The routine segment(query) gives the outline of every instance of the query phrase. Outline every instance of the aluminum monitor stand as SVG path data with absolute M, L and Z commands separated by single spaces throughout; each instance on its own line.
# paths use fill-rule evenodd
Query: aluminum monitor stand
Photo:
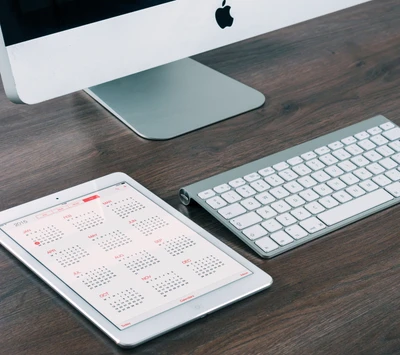
M 184 59 L 178 61 L 89 88 L 85 91 L 141 137 L 154 140 L 166 140 L 251 110 L 262 106 L 265 101 L 265 96 L 253 89 L 197 62 L 191 59 Z

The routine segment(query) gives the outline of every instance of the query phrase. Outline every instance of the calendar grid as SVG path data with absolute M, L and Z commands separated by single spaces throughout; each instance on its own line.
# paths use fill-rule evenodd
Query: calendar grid
M 35 215 L 24 217 L 27 222 L 23 227 L 9 231 L 11 235 L 44 265 L 120 329 L 172 308 L 249 274 L 247 269 L 153 202 L 127 184 L 122 184 L 102 190 L 51 209 L 57 213 L 40 212 L 41 219 Z

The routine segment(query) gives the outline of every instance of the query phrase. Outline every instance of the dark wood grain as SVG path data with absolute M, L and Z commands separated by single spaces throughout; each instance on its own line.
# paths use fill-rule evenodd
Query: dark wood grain
M 223 354 L 400 354 L 400 205 L 391 208 L 271 260 L 262 260 L 198 206 L 181 206 L 176 193 L 180 187 L 376 115 L 381 113 L 400 125 L 400 3 L 396 0 L 376 1 L 200 55 L 196 59 L 263 92 L 268 100 L 263 108 L 169 141 L 153 142 L 140 139 L 85 94 L 80 92 L 34 106 L 17 106 L 7 100 L 1 87 L 0 97 L 0 211 L 28 201 L 115 171 L 125 172 L 273 276 L 275 282 L 271 289 L 151 341 L 133 350 L 120 349 L 5 250 L 0 247 L 0 353 L 5 354 Z

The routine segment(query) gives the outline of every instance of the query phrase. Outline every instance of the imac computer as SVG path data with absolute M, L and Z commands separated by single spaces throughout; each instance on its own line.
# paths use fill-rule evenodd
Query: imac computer
M 139 135 L 151 139 L 168 139 L 261 106 L 264 102 L 264 95 L 187 57 L 362 3 L 369 0 L 91 0 L 1 0 L 0 5 L 0 71 L 7 96 L 15 103 L 34 104 L 83 89 Z

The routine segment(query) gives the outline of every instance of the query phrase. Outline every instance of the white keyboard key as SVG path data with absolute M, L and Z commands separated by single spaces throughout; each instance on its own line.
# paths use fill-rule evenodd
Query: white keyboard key
M 338 191 L 346 187 L 346 184 L 341 181 L 342 180 L 335 178 L 337 179 L 333 179 L 327 182 L 327 185 L 333 189 L 333 190 Z
M 335 142 L 334 142 L 328 145 L 329 148 L 333 150 L 336 150 L 342 148 L 344 146 L 343 143 L 342 143 L 338 141 L 337 141 Z
M 369 171 L 364 168 L 361 168 L 357 170 L 352 173 L 359 178 L 359 179 L 364 180 L 371 178 L 373 176 Z
M 265 206 L 255 211 L 260 215 L 260 216 L 266 220 L 276 216 L 277 214 L 277 212 L 270 207 L 269 206 Z
M 382 135 L 378 134 L 378 135 L 371 137 L 370 140 L 375 143 L 375 144 L 379 146 L 384 145 L 390 142 L 385 138 Z
M 372 174 L 377 175 L 383 173 L 385 170 L 382 166 L 377 163 L 374 163 L 367 166 L 366 165 L 366 169 L 370 171 Z
M 386 158 L 378 162 L 381 165 L 385 168 L 389 170 L 397 167 L 398 165 L 399 164 L 390 158 Z
M 346 147 L 345 150 L 354 156 L 356 156 L 363 153 L 365 151 L 362 148 L 355 144 L 353 144 Z
M 236 188 L 246 184 L 246 181 L 244 179 L 240 178 L 233 180 L 229 182 L 229 185 L 233 187 L 234 188 Z
M 330 187 L 325 184 L 321 184 L 314 187 L 313 186 L 313 190 L 321 196 L 326 196 L 332 193 L 333 191 Z
M 398 154 L 393 155 L 391 158 L 399 164 L 400 164 L 400 153 L 396 153 Z
M 290 195 L 290 193 L 285 189 L 281 186 L 280 187 L 274 188 L 269 191 L 275 198 L 280 199 L 281 199 Z
M 385 172 L 385 175 L 391 179 L 393 181 L 399 181 L 400 179 L 400 171 L 399 171 L 395 169 Z
M 323 162 L 323 163 L 329 166 L 329 165 L 333 165 L 337 163 L 339 161 L 331 154 L 326 154 L 318 158 Z
M 325 209 L 320 203 L 313 201 L 315 202 L 311 202 L 311 203 L 304 206 L 309 212 L 313 214 L 317 214 L 325 210 Z
M 266 176 L 271 175 L 275 173 L 275 170 L 273 168 L 269 167 L 263 169 L 257 172 L 259 173 L 259 174 L 265 177 Z
M 282 225 L 274 219 L 270 219 L 262 223 L 261 225 L 267 230 L 271 233 L 280 230 L 282 227 Z
M 213 197 L 207 200 L 206 199 L 206 203 L 212 207 L 214 209 L 218 209 L 223 207 L 227 205 L 226 201 L 224 201 L 221 197 L 217 196 L 215 197 Z
M 365 131 L 363 131 L 354 135 L 358 140 L 362 140 L 368 138 L 370 135 Z
M 396 140 L 398 141 L 396 141 L 392 142 L 388 145 L 397 152 L 400 152 L 400 140 Z
M 352 137 L 354 136 L 349 136 L 349 137 L 342 139 L 341 142 L 346 145 L 350 145 L 356 142 L 357 141 L 356 138 Z
M 400 128 L 389 122 L 369 129 L 364 123 L 365 130 L 343 139 L 338 139 L 340 133 L 335 134 L 338 140 L 333 142 L 329 137 L 319 147 L 289 159 L 282 154 L 280 162 L 257 171 L 244 172 L 242 177 L 221 184 L 199 193 L 197 199 L 203 199 L 206 209 L 218 211 L 218 220 L 227 221 L 236 228 L 236 234 L 248 239 L 256 250 L 274 254 L 297 246 L 296 240 L 313 238 L 315 233 L 321 234 L 326 227 L 338 223 L 347 224 L 346 220 L 359 219 L 359 215 L 366 211 L 374 211 L 382 204 L 395 198 L 400 198 Z M 288 245 L 280 250 L 281 246 Z
M 305 153 L 301 155 L 301 158 L 305 160 L 310 160 L 316 158 L 317 156 L 314 152 L 310 151 L 310 152 Z
M 346 192 L 350 194 L 351 195 L 356 198 L 361 196 L 365 194 L 365 192 L 361 187 L 357 185 L 354 185 L 346 189 Z
M 303 238 L 307 236 L 308 234 L 305 230 L 298 225 L 294 225 L 285 229 L 286 234 L 287 233 L 293 238 L 297 240 Z
M 332 197 L 330 195 L 319 200 L 319 203 L 325 207 L 325 208 L 329 209 L 334 207 L 338 205 L 339 203 Z
M 261 178 L 261 176 L 257 173 L 254 172 L 254 173 L 249 174 L 245 176 L 244 175 L 244 180 L 246 180 L 248 182 L 252 182 Z
M 275 187 L 280 185 L 284 183 L 285 182 L 282 178 L 275 174 L 268 176 L 265 179 L 266 182 L 270 185 Z
M 368 139 L 364 139 L 366 140 L 359 141 L 357 144 L 362 148 L 367 151 L 372 149 L 376 148 L 377 145 Z
M 338 159 L 342 161 L 347 159 L 351 157 L 351 154 L 350 154 L 343 149 L 339 149 L 337 150 L 332 152 L 332 155 L 336 157 Z
M 286 184 L 285 183 L 284 188 L 287 190 L 291 193 L 294 194 L 303 190 L 305 189 L 298 183 L 294 181 L 291 182 Z
M 322 170 L 320 171 L 318 171 L 312 174 L 311 175 L 312 178 L 321 183 L 331 179 L 331 177 L 326 173 Z
M 289 168 L 289 164 L 288 164 L 285 162 L 281 162 L 279 163 L 274 165 L 273 168 L 277 171 L 281 171 L 286 169 Z
M 315 217 L 312 217 L 308 219 L 301 222 L 300 223 L 301 227 L 303 227 L 307 232 L 311 233 L 315 233 L 325 228 L 327 226 Z
M 359 182 L 360 181 L 356 176 L 351 173 L 347 173 L 347 174 L 341 176 L 340 179 L 348 185 L 351 185 Z
M 294 217 L 300 221 L 304 220 L 310 217 L 311 215 L 308 211 L 301 207 L 296 209 L 290 212 Z
M 340 192 L 335 193 L 331 196 L 334 198 L 340 202 L 340 203 L 344 203 L 349 201 L 353 199 L 352 198 L 348 193 L 344 191 L 340 191 Z
M 282 214 L 277 217 L 276 216 L 276 220 L 284 226 L 288 226 L 293 224 L 297 222 L 297 221 L 293 216 L 288 213 L 283 213 L 285 214 Z
M 204 191 L 198 194 L 199 197 L 204 200 L 214 196 L 217 194 L 212 190 L 210 189 L 205 191 Z
M 349 218 L 357 215 L 361 213 L 369 210 L 393 199 L 393 197 L 387 192 L 381 189 L 375 191 L 351 201 L 324 212 L 317 217 L 322 220 L 326 224 L 330 226 L 343 221 Z
M 218 213 L 222 215 L 225 219 L 231 219 L 238 216 L 243 214 L 247 212 L 247 210 L 242 206 L 238 203 L 234 203 L 236 204 L 229 205 L 218 210 Z
M 291 207 L 284 201 L 279 201 L 271 204 L 271 206 L 275 211 L 279 213 L 283 213 L 289 211 L 290 211 Z
M 278 244 L 277 244 L 272 240 L 268 237 L 265 237 L 260 239 L 255 242 L 258 247 L 265 252 L 270 252 L 279 248 Z
M 383 158 L 378 152 L 374 151 L 369 151 L 365 153 L 364 152 L 364 157 L 365 157 L 372 162 L 375 162 Z
M 398 182 L 396 182 L 392 184 L 385 187 L 386 190 L 395 197 L 400 197 L 400 183 Z
M 298 156 L 295 157 L 288 160 L 287 161 L 288 164 L 292 166 L 294 166 L 302 163 L 303 161 L 303 159 Z
M 284 201 L 279 201 L 271 204 L 271 207 L 276 211 L 279 213 L 283 213 L 288 211 L 292 208 Z
M 240 202 L 240 204 L 248 210 L 251 211 L 260 207 L 261 207 L 261 205 L 258 201 L 253 198 L 249 198 Z
M 326 166 L 322 162 L 317 159 L 314 159 L 307 162 L 306 163 L 307 166 L 311 168 L 311 169 L 315 171 L 323 169 Z
M 227 184 L 224 184 L 217 186 L 212 189 L 217 193 L 221 194 L 225 192 L 230 190 L 232 188 Z
M 229 203 L 231 203 L 231 204 L 241 200 L 242 199 L 241 196 L 234 191 L 229 191 L 227 192 L 222 194 L 221 197 Z
M 299 183 L 304 187 L 307 188 L 317 185 L 317 180 L 316 182 L 313 178 L 309 176 L 305 176 L 305 177 L 300 178 L 296 181 Z
M 248 185 L 244 185 L 236 189 L 236 192 L 242 196 L 242 197 L 246 198 L 252 196 L 256 194 L 256 192 L 253 188 Z
M 256 195 L 255 198 L 260 202 L 265 205 L 266 205 L 275 201 L 276 200 L 272 195 L 267 192 L 263 192 L 263 193 Z
M 290 169 L 286 169 L 286 170 L 280 172 L 279 175 L 280 176 L 285 180 L 287 181 L 291 181 L 299 177 L 295 172 Z
M 390 184 L 392 181 L 384 175 L 382 174 L 383 175 L 374 176 L 376 177 L 372 178 L 373 181 L 380 186 L 383 187 Z
M 345 160 L 347 161 L 343 161 L 337 164 L 340 168 L 346 172 L 349 172 L 356 169 L 358 167 L 349 160 Z
M 244 229 L 258 223 L 262 222 L 262 218 L 257 214 L 253 211 L 235 218 L 231 219 L 230 222 L 236 228 L 240 230 Z
M 320 196 L 312 190 L 310 189 L 303 191 L 300 194 L 300 196 L 304 199 L 309 202 L 313 201 L 319 198 Z
M 319 155 L 323 155 L 329 153 L 330 151 L 330 150 L 327 146 L 323 146 L 323 147 L 318 148 L 314 150 L 315 153 Z
M 255 225 L 242 231 L 242 232 L 245 236 L 251 240 L 254 240 L 262 237 L 268 234 L 266 230 L 258 224 L 256 225 Z
M 362 182 L 358 185 L 361 187 L 366 191 L 369 192 L 371 192 L 379 188 L 380 187 L 371 180 L 366 180 Z
M 400 128 L 398 127 L 395 128 L 384 132 L 383 131 L 382 135 L 391 141 L 392 141 L 396 140 L 400 138 Z
M 368 133 L 372 135 L 380 134 L 382 131 L 382 129 L 377 126 L 375 127 L 374 127 L 370 129 L 367 130 Z
M 283 231 L 279 231 L 270 235 L 271 238 L 276 241 L 279 245 L 283 246 L 293 242 L 294 241 L 287 233 Z
M 337 166 L 335 165 L 336 166 L 331 166 L 325 169 L 325 172 L 329 174 L 332 177 L 337 177 L 345 173 L 344 172 L 344 171 Z
M 380 124 L 380 128 L 384 130 L 388 130 L 394 128 L 395 126 L 392 122 L 389 122 L 385 123 L 381 125 Z
M 300 197 L 299 195 L 292 195 L 288 197 L 285 200 L 288 204 L 295 208 L 303 205 L 304 203 L 305 205 L 305 200 Z
M 313 171 L 304 164 L 300 164 L 292 168 L 293 172 L 294 170 L 298 175 L 303 176 L 307 175 Z
M 354 157 L 350 159 L 351 161 L 352 162 L 358 166 L 358 167 L 362 167 L 367 165 L 371 162 L 364 157 L 365 156 L 360 155 L 355 157 Z
M 259 192 L 262 192 L 268 190 L 270 187 L 270 185 L 263 180 L 261 179 L 256 181 L 255 181 L 250 184 L 250 186 L 254 189 Z
M 389 147 L 390 146 L 392 146 L 392 144 L 388 144 L 390 145 L 388 146 L 386 145 L 384 146 L 379 147 L 376 149 L 377 153 L 378 153 L 386 157 L 387 157 L 395 153 L 395 152 L 396 151 Z

